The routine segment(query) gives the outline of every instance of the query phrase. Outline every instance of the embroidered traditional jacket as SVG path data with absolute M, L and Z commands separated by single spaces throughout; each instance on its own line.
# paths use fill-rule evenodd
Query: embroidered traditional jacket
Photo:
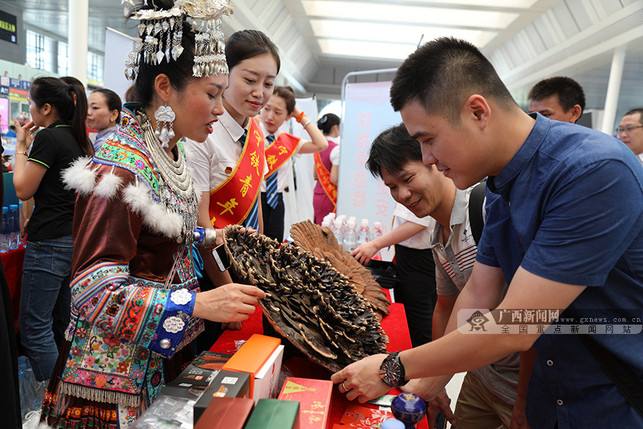
M 167 200 L 178 201 L 179 195 L 169 194 L 143 136 L 140 123 L 133 113 L 124 108 L 120 130 L 111 136 L 90 161 L 78 162 L 65 173 L 65 183 L 77 191 L 73 230 L 74 242 L 74 255 L 72 263 L 72 319 L 65 336 L 72 344 L 62 377 L 60 393 L 95 400 L 145 408 L 155 399 L 164 381 L 162 358 L 167 358 L 194 339 L 203 328 L 202 320 L 191 317 L 198 286 L 189 249 L 182 233 L 183 222 L 199 213 L 181 212 L 180 204 L 168 204 Z M 178 143 L 178 155 L 184 157 L 183 148 Z M 169 274 L 171 282 L 165 282 Z

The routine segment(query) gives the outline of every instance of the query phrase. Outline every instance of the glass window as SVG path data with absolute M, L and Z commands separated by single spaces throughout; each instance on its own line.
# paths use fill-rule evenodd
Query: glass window
M 45 37 L 42 35 L 29 30 L 26 30 L 26 59 L 28 64 L 37 69 L 44 70 L 46 62 L 45 45 Z
M 51 53 L 53 46 L 54 40 L 50 38 L 30 30 L 26 30 L 26 60 L 27 64 L 37 69 L 51 72 L 55 71 L 52 61 L 53 57 Z
M 64 42 L 58 41 L 58 55 L 57 59 L 58 69 L 57 73 L 61 76 L 65 76 L 68 75 L 69 66 L 68 49 L 68 44 Z
M 87 77 L 89 82 L 95 85 L 103 86 L 103 68 L 104 56 L 96 54 L 92 52 L 88 52 L 87 57 Z

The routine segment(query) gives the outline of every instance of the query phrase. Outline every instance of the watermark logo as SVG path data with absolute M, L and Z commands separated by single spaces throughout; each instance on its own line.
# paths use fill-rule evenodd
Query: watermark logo
M 489 320 L 481 311 L 477 310 L 467 319 L 467 323 L 469 323 L 470 327 L 469 331 L 486 331 L 484 326 Z
M 642 334 L 643 330 L 643 310 L 582 310 L 566 311 L 554 309 L 498 309 L 494 310 L 478 309 L 465 309 L 458 312 L 458 326 L 463 333 L 504 334 L 551 334 L 555 335 L 568 334 L 593 334 L 616 335 Z

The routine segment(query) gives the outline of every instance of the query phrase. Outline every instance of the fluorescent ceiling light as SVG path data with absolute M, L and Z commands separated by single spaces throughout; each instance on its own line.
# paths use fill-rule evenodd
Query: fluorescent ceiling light
M 402 44 L 375 42 L 356 41 L 329 39 L 323 39 L 318 41 L 323 54 L 329 55 L 359 58 L 368 58 L 386 60 L 403 60 L 416 49 L 416 43 L 407 44 L 407 45 Z
M 454 29 L 435 27 L 414 26 L 399 24 L 387 24 L 360 22 L 348 22 L 344 21 L 312 19 L 310 22 L 315 35 L 319 39 L 351 39 L 367 41 L 391 42 L 409 44 L 417 44 L 421 39 L 425 42 L 440 37 L 450 36 L 466 40 L 477 46 L 482 47 L 497 34 L 496 32 L 476 30 Z
M 376 21 L 465 27 L 488 28 L 505 28 L 518 17 L 518 13 L 513 13 L 477 10 L 458 9 L 382 4 L 369 4 L 346 1 L 332 1 L 304 0 L 302 3 L 308 16 L 315 17 L 323 17 L 331 19 L 341 19 L 357 21 Z

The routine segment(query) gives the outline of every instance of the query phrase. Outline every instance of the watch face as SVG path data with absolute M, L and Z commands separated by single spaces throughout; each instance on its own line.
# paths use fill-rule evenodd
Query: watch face
M 401 370 L 400 365 L 396 362 L 392 360 L 385 360 L 382 365 L 381 369 L 384 373 L 383 381 L 387 384 L 394 386 L 398 385 L 401 378 Z

